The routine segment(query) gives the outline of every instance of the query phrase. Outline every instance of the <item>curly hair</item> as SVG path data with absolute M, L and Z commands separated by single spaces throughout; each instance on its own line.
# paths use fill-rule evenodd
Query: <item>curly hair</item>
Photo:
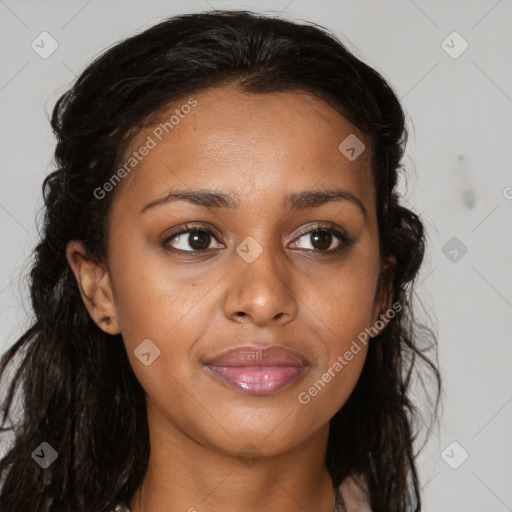
M 379 284 L 389 284 L 400 309 L 368 347 L 367 357 L 359 381 L 346 403 L 331 420 L 325 462 L 335 486 L 351 475 L 363 479 L 372 511 L 408 512 L 421 510 L 420 488 L 413 445 L 417 436 L 415 424 L 421 413 L 410 397 L 413 375 L 431 375 L 435 383 L 432 418 L 437 416 L 441 386 L 437 360 L 437 342 L 434 332 L 413 318 L 413 286 L 424 257 L 426 236 L 420 217 L 400 204 L 396 187 L 407 140 L 405 116 L 396 94 L 378 72 L 360 60 L 332 33 L 313 22 L 303 24 L 244 11 L 212 11 L 171 17 L 110 47 L 90 63 L 68 91 L 57 100 L 50 122 L 58 141 L 55 150 L 56 169 L 43 182 L 44 218 L 30 273 L 30 292 L 34 318 L 26 332 L 4 353 L 0 365 L 0 379 L 19 357 L 11 383 L 2 403 L 1 431 L 13 431 L 13 442 L 0 461 L 0 509 L 4 512 L 105 512 L 130 499 L 144 478 L 149 456 L 149 438 L 144 391 L 130 366 L 121 334 L 112 336 L 99 329 L 86 310 L 66 257 L 66 245 L 72 240 L 81 240 L 93 261 L 107 261 L 109 210 L 114 193 L 99 201 L 93 191 L 107 181 L 119 164 L 121 156 L 138 130 L 149 125 L 167 106 L 196 92 L 224 84 L 235 84 L 250 95 L 286 91 L 307 91 L 322 99 L 368 136 L 372 144 L 372 175 L 375 185 L 381 259 L 393 255 L 397 265 L 380 276 Z M 31 453 L 44 441 L 57 451 L 59 462 L 43 469 L 31 460 Z M 23 411 L 14 421 L 13 413 L 18 389 Z

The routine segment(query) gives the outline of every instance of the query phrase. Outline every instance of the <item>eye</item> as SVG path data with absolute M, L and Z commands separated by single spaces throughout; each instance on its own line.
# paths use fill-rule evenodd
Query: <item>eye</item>
M 212 238 L 216 240 L 214 233 L 210 230 L 201 226 L 186 225 L 187 229 L 178 232 L 167 238 L 161 244 L 165 247 L 170 246 L 177 251 L 188 252 L 202 252 L 214 248 L 219 248 L 219 247 L 211 247 Z M 220 248 L 225 247 L 221 244 L 219 244 Z M 192 249 L 187 249 L 187 246 Z
M 292 242 L 291 247 L 301 249 L 297 242 L 303 239 L 310 240 L 310 247 L 301 248 L 319 253 L 332 254 L 339 252 L 348 247 L 353 242 L 345 232 L 332 228 L 333 224 L 331 224 L 327 227 L 318 225 L 312 229 L 306 230 L 302 230 L 299 238 Z M 210 249 L 225 247 L 219 243 L 215 246 L 211 245 L 214 240 L 217 240 L 215 235 L 211 230 L 201 226 L 189 225 L 187 224 L 185 229 L 178 232 L 168 237 L 162 242 L 162 246 L 178 252 L 185 252 L 194 253 L 205 252 Z
M 316 226 L 312 229 L 301 232 L 301 236 L 291 244 L 296 247 L 299 240 L 303 239 L 310 240 L 310 247 L 306 247 L 305 249 L 317 252 L 330 254 L 338 252 L 349 246 L 352 241 L 344 232 L 328 227 L 320 226 Z

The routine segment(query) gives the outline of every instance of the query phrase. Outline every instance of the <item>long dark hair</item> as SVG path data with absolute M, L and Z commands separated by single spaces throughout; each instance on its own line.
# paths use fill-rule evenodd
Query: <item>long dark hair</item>
M 248 93 L 303 90 L 324 99 L 372 140 L 372 172 L 377 194 L 377 209 L 381 258 L 396 256 L 396 267 L 381 276 L 381 284 L 392 284 L 393 300 L 401 306 L 382 333 L 370 341 L 365 365 L 355 389 L 342 409 L 331 420 L 326 463 L 335 486 L 349 476 L 360 476 L 366 487 L 373 512 L 421 511 L 420 489 L 413 445 L 417 436 L 414 424 L 421 414 L 409 397 L 414 375 L 430 375 L 434 379 L 433 419 L 437 414 L 441 385 L 436 362 L 437 343 L 433 331 L 415 321 L 412 308 L 413 286 L 424 256 L 426 235 L 417 214 L 401 205 L 395 189 L 407 138 L 404 113 L 395 94 L 380 74 L 357 58 L 328 30 L 313 24 L 302 24 L 243 11 L 212 11 L 169 18 L 111 47 L 92 62 L 54 106 L 51 124 L 57 138 L 55 154 L 56 169 L 43 182 L 44 220 L 30 273 L 31 300 L 35 317 L 30 327 L 0 360 L 0 379 L 16 361 L 15 373 L 2 404 L 2 431 L 12 431 L 13 442 L 0 462 L 0 509 L 4 512 L 86 512 L 111 510 L 120 502 L 128 503 L 145 475 L 149 454 L 149 439 L 144 392 L 129 363 L 121 335 L 111 336 L 99 329 L 86 310 L 64 251 L 69 240 L 82 240 L 92 260 L 106 261 L 107 219 L 113 193 L 100 200 L 93 192 L 111 177 L 120 164 L 121 155 L 138 129 L 149 125 L 171 103 L 212 86 L 233 83 Z M 45 441 L 58 453 L 58 460 L 45 469 L 32 460 L 34 450 Z M 23 411 L 16 419 L 13 413 L 18 392 Z M 420 362 L 426 373 L 417 373 Z

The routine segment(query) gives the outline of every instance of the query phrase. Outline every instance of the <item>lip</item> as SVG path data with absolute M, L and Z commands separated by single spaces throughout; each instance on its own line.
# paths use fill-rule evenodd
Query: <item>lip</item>
M 205 366 L 212 374 L 231 386 L 245 393 L 255 395 L 265 395 L 277 392 L 297 379 L 307 366 L 307 362 L 301 355 L 294 351 L 278 345 L 273 345 L 267 347 L 247 346 L 227 351 L 208 361 Z

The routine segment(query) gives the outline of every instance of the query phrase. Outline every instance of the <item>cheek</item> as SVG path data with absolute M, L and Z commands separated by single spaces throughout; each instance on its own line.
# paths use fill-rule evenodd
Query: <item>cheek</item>
M 322 401 L 329 412 L 339 410 L 349 397 L 358 381 L 365 362 L 369 340 L 367 329 L 371 326 L 378 271 L 378 259 L 366 249 L 363 254 L 354 254 L 353 258 L 348 258 L 335 277 L 317 282 L 315 287 L 308 288 L 315 291 L 308 300 L 315 305 L 312 309 L 321 321 L 315 321 L 321 330 L 322 347 L 319 351 L 319 364 L 306 383 L 304 399 L 315 403 L 318 408 Z
M 156 258 L 137 239 L 119 238 L 112 236 L 110 266 L 115 290 L 117 311 L 122 330 L 126 331 L 127 336 L 133 333 L 146 335 L 145 331 L 156 333 L 162 331 L 157 328 L 163 324 L 169 324 L 177 310 L 184 301 L 183 288 L 173 281 L 173 275 L 158 261 L 162 258 Z
M 310 304 L 314 304 L 314 309 L 325 324 L 331 334 L 339 334 L 338 341 L 341 346 L 371 325 L 377 282 L 378 265 L 371 261 L 363 262 L 353 261 L 344 265 L 336 276 L 319 282 L 316 280 L 315 286 L 310 289 L 315 291 L 306 299 Z
M 121 331 L 131 365 L 139 382 L 153 402 L 163 409 L 178 402 L 180 410 L 189 409 L 190 404 L 183 398 L 184 384 L 193 382 L 198 370 L 191 363 L 194 346 L 212 315 L 210 298 L 205 295 L 211 287 L 194 285 L 194 281 L 184 282 L 179 273 L 171 272 L 162 273 L 161 266 L 157 258 L 151 260 L 147 258 L 142 266 L 137 265 L 137 258 L 131 259 L 126 258 L 111 267 L 116 278 L 116 293 L 120 299 L 116 303 L 120 319 Z M 180 418 L 174 418 L 174 422 L 178 422 Z M 149 352 L 150 356 L 143 356 Z

